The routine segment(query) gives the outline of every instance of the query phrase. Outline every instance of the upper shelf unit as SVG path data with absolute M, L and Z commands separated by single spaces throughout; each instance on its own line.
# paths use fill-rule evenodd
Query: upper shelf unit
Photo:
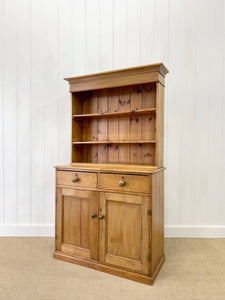
M 67 78 L 70 84 L 70 89 L 72 96 L 72 138 L 71 147 L 72 151 L 71 160 L 72 163 L 97 163 L 134 164 L 154 166 L 159 167 L 163 166 L 163 131 L 164 109 L 164 77 L 168 70 L 161 64 L 146 66 L 135 68 L 77 77 Z

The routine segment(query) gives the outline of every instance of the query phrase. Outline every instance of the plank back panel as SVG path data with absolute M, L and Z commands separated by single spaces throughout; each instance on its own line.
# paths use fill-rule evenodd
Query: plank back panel
M 72 110 L 75 115 L 72 122 L 72 141 L 84 143 L 72 146 L 72 162 L 107 163 L 145 165 L 155 165 L 159 160 L 162 161 L 162 155 L 158 148 L 162 144 L 163 132 L 162 128 L 163 120 L 163 115 L 159 119 L 157 111 L 147 111 L 150 109 L 158 109 L 160 114 L 163 110 L 162 103 L 163 99 L 161 95 L 163 94 L 162 85 L 158 83 L 141 84 L 77 93 L 72 96 Z M 141 143 L 141 141 L 149 142 L 154 140 L 156 144 L 152 143 Z M 80 118 L 76 117 L 85 113 L 85 117 Z M 85 142 L 94 142 L 94 144 L 85 144 Z M 117 116 L 110 115 L 118 112 Z M 162 134 L 159 139 L 157 134 Z M 118 141 L 127 143 L 115 143 Z M 137 114 L 140 109 L 141 113 Z M 106 142 L 112 141 L 111 144 Z M 156 98 L 156 90 L 158 94 Z
M 119 88 L 113 88 L 108 90 L 108 106 L 109 112 L 113 113 L 114 112 L 118 112 L 119 108 Z M 108 118 L 108 124 L 107 128 L 108 132 L 108 140 L 110 141 L 114 141 L 118 140 L 119 132 L 119 128 L 118 117 L 113 117 L 115 118 Z M 111 144 L 108 148 L 108 163 L 118 163 L 119 159 L 119 148 L 117 144 Z

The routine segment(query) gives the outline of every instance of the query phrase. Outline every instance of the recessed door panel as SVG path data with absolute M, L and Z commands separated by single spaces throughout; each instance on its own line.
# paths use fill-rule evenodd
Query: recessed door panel
M 58 197 L 57 206 L 57 222 L 56 226 L 57 240 L 57 250 L 59 250 L 67 253 L 97 260 L 98 258 L 98 220 L 97 216 L 98 212 L 98 201 L 97 192 L 88 191 L 62 188 L 64 189 L 58 189 L 57 193 Z
M 142 206 L 138 205 L 111 201 L 107 201 L 107 213 L 106 211 L 107 219 L 107 225 L 109 230 L 107 232 L 107 242 L 106 240 L 107 248 L 107 253 L 110 254 L 127 258 L 132 259 L 140 260 L 141 252 L 141 207 Z
M 110 193 L 100 192 L 100 204 L 99 208 L 103 217 L 99 221 L 99 260 L 104 263 L 136 271 L 147 274 L 149 273 L 149 264 L 148 257 L 150 253 L 149 238 L 149 217 L 147 213 L 150 198 L 141 196 Z

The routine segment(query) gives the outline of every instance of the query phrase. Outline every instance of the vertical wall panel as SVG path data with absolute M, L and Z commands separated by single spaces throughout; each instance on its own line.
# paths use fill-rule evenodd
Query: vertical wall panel
M 128 30 L 127 34 L 128 44 L 128 66 L 131 66 L 140 65 L 141 59 L 141 7 L 141 2 L 138 0 L 131 0 L 129 1 L 128 2 L 128 21 L 127 19 L 128 25 Z
M 224 86 L 225 74 L 225 4 L 223 0 L 198 0 L 79 0 L 0 0 L 0 199 L 0 235 L 4 227 L 20 225 L 47 225 L 54 226 L 54 165 L 66 164 L 70 162 L 71 131 L 71 104 L 68 84 L 62 78 L 76 75 L 163 61 L 170 72 L 166 77 L 165 130 L 165 164 L 166 168 L 165 193 L 166 204 L 165 217 L 165 224 L 179 229 L 185 226 L 219 226 L 222 231 L 225 225 L 225 100 L 225 90 Z
M 17 37 L 17 30 L 18 20 L 13 0 L 4 1 L 4 51 L 4 123 L 4 190 L 5 224 L 17 224 L 17 196 L 18 198 L 17 189 L 17 72 L 16 66 L 17 62 L 17 55 L 16 48 L 18 40 Z
M 86 70 L 84 70 L 88 73 L 93 73 L 98 72 L 99 68 L 99 0 L 85 0 L 87 1 L 86 12 Z
M 100 33 L 99 54 L 99 67 L 100 71 L 102 71 L 109 70 L 113 68 L 114 60 L 113 48 L 114 36 L 114 1 L 112 0 L 100 0 L 100 11 L 99 22 L 100 30 L 99 35 Z
M 30 92 L 30 20 L 30 0 L 23 0 L 16 3 L 16 10 L 18 22 L 17 27 L 17 37 L 19 42 L 17 44 L 17 62 L 16 66 L 17 70 L 17 162 L 18 168 L 17 172 L 18 188 L 18 223 L 22 224 L 26 224 L 30 222 L 30 202 L 31 198 L 30 187 L 31 182 L 30 165 L 31 160 L 30 143 Z
M 125 0 L 114 0 L 114 67 L 117 69 L 122 68 L 127 66 L 128 62 L 127 53 L 128 55 L 128 49 L 127 38 L 128 40 L 127 34 L 128 30 L 127 25 L 127 1 Z
M 167 165 L 167 198 L 169 198 L 169 202 L 167 204 L 167 223 L 171 225 L 180 225 L 180 214 L 179 216 L 180 208 L 180 157 L 181 131 L 180 127 L 181 121 L 180 110 L 180 106 L 183 96 L 182 86 L 183 80 L 181 75 L 183 71 L 183 53 L 184 49 L 183 32 L 183 19 L 184 15 L 183 2 L 179 0 L 171 0 L 169 7 L 169 28 L 170 32 L 169 49 L 169 55 L 170 66 L 174 66 L 170 74 L 170 86 L 168 92 L 169 101 L 168 110 L 168 126 Z
M 155 52 L 155 61 L 158 62 L 163 62 L 168 68 L 169 62 L 169 53 L 168 49 L 169 35 L 169 10 L 168 12 L 169 4 L 169 0 L 159 0 L 155 1 L 155 15 L 154 13 L 155 21 L 155 40 L 154 44 Z
M 168 9 L 169 5 L 169 0 L 159 0 L 155 2 L 155 62 L 163 62 L 168 69 L 169 67 L 169 13 Z M 167 149 L 168 139 L 167 135 L 168 123 L 168 91 L 170 86 L 169 81 L 169 73 L 166 78 L 165 100 L 164 109 L 164 166 L 167 167 Z M 167 199 L 168 201 L 167 192 L 167 169 L 165 169 L 164 175 L 165 193 L 164 191 L 165 207 L 165 224 L 167 224 Z
M 31 220 L 32 224 L 44 224 L 45 220 L 45 189 L 44 191 L 45 183 L 45 142 L 45 107 L 44 88 L 45 84 L 44 69 L 45 55 L 44 50 L 45 30 L 44 7 L 44 0 L 37 1 L 31 0 L 31 77 L 31 152 Z
M 223 86 L 225 83 L 223 79 L 223 45 L 225 33 L 222 31 L 224 14 L 223 13 L 224 1 L 222 0 L 215 1 L 211 0 L 210 5 L 210 17 L 209 24 L 210 28 L 209 35 L 210 44 L 215 45 L 215 47 L 210 47 L 210 59 L 208 63 L 208 69 L 210 81 L 208 87 L 209 99 L 208 132 L 208 163 L 209 170 L 213 170 L 213 172 L 209 172 L 208 177 L 208 203 L 205 204 L 210 208 L 209 212 L 206 216 L 207 218 L 204 222 L 210 225 L 216 224 L 219 225 L 222 221 L 221 215 L 222 201 L 218 201 L 218 205 L 214 206 L 215 199 L 222 199 L 222 195 L 221 191 L 222 181 L 221 175 L 222 171 L 221 156 L 222 158 L 222 128 L 221 126 L 223 117 L 221 113 L 222 109 L 222 104 L 225 100 L 223 97 Z
M 155 62 L 155 9 L 155 0 L 141 0 L 141 64 L 147 64 Z
M 222 206 L 221 211 L 222 225 L 225 226 L 225 200 L 224 202 L 225 196 L 225 150 L 225 101 L 223 100 L 222 101 L 222 112 L 221 110 L 222 116 L 222 124 L 221 122 L 222 129 L 222 133 L 221 137 L 222 143 L 222 160 L 221 171 L 221 175 L 222 183 L 221 181 L 222 186 L 221 189 L 222 193 L 220 201 L 221 201 Z M 224 2 L 223 13 L 223 34 L 224 32 L 223 39 L 223 64 L 222 62 L 223 72 L 222 81 L 225 82 L 225 4 Z M 223 90 L 222 99 L 224 99 L 225 99 L 225 84 L 223 84 Z
M 45 109 L 45 188 L 45 223 L 50 224 L 54 223 L 54 216 L 55 212 L 54 205 L 55 201 L 53 196 L 55 191 L 54 185 L 55 181 L 55 171 L 53 167 L 57 164 L 58 129 L 57 118 L 57 99 L 58 69 L 58 26 L 58 1 L 45 0 L 44 6 L 45 22 L 45 35 L 44 42 L 45 40 L 44 51 L 45 55 L 44 68 L 44 87 Z
M 4 1 L 2 0 L 0 2 L 0 224 L 4 224 Z
M 69 87 L 67 82 L 62 79 L 65 77 L 73 75 L 73 68 L 72 61 L 73 53 L 72 32 L 73 28 L 72 24 L 73 16 L 73 0 L 59 0 L 59 20 L 58 27 L 59 43 L 58 70 L 58 132 L 58 164 L 65 164 L 70 162 L 71 144 L 71 101 L 69 92 Z
M 212 24 L 210 0 L 204 1 L 202 0 L 197 2 L 197 38 L 196 61 L 196 84 L 197 88 L 196 93 L 196 173 L 195 179 L 197 187 L 195 196 L 196 202 L 195 219 L 195 223 L 199 225 L 202 224 L 206 224 L 208 218 L 210 219 L 211 210 L 213 210 L 213 207 L 209 207 L 210 202 L 209 195 L 209 162 L 211 158 L 209 156 L 209 145 L 210 141 L 209 136 L 209 126 L 213 125 L 209 123 L 210 107 L 210 101 L 214 101 L 214 99 L 210 99 L 210 94 L 211 80 L 210 80 L 212 64 L 214 63 L 212 59 L 211 52 Z M 204 14 L 201 12 L 204 11 Z
M 86 73 L 85 72 L 86 50 L 86 1 L 75 0 L 74 2 L 73 0 L 73 16 L 72 20 L 73 24 L 72 29 L 72 41 L 73 55 L 72 60 L 73 72 L 73 76 Z
M 182 77 L 182 82 L 180 82 L 180 89 L 182 94 L 179 100 L 180 104 L 180 114 L 183 118 L 180 118 L 180 128 L 181 132 L 179 149 L 180 153 L 180 192 L 179 197 L 180 205 L 179 210 L 180 220 L 180 224 L 185 225 L 193 224 L 194 220 L 194 216 L 192 212 L 195 210 L 195 204 L 196 200 L 194 196 L 196 188 L 195 177 L 195 151 L 196 147 L 195 140 L 195 128 L 196 124 L 195 115 L 195 94 L 196 82 L 195 74 L 196 52 L 196 4 L 195 0 L 187 1 L 189 2 L 184 1 L 182 16 L 183 20 L 182 33 L 179 38 L 182 42 L 183 46 L 181 53 L 182 64 L 180 60 L 181 67 L 186 70 Z

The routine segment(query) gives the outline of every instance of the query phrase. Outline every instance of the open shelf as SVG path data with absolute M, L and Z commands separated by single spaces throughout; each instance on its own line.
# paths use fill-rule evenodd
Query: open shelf
M 158 146 L 157 139 L 156 121 L 160 112 L 160 107 L 156 105 L 156 82 L 96 90 L 72 93 L 72 163 L 87 163 L 118 164 L 156 166 L 156 150 Z
M 156 141 L 152 140 L 150 141 L 86 141 L 72 142 L 74 146 L 75 145 L 86 145 L 103 144 L 143 144 L 156 143 Z
M 156 112 L 156 108 L 150 108 L 152 109 L 136 110 L 120 112 L 110 112 L 112 113 L 107 112 L 103 113 L 87 114 L 78 114 L 71 116 L 75 119 L 76 118 L 93 118 L 108 117 L 106 118 L 113 117 L 120 117 L 138 115 L 154 114 Z

